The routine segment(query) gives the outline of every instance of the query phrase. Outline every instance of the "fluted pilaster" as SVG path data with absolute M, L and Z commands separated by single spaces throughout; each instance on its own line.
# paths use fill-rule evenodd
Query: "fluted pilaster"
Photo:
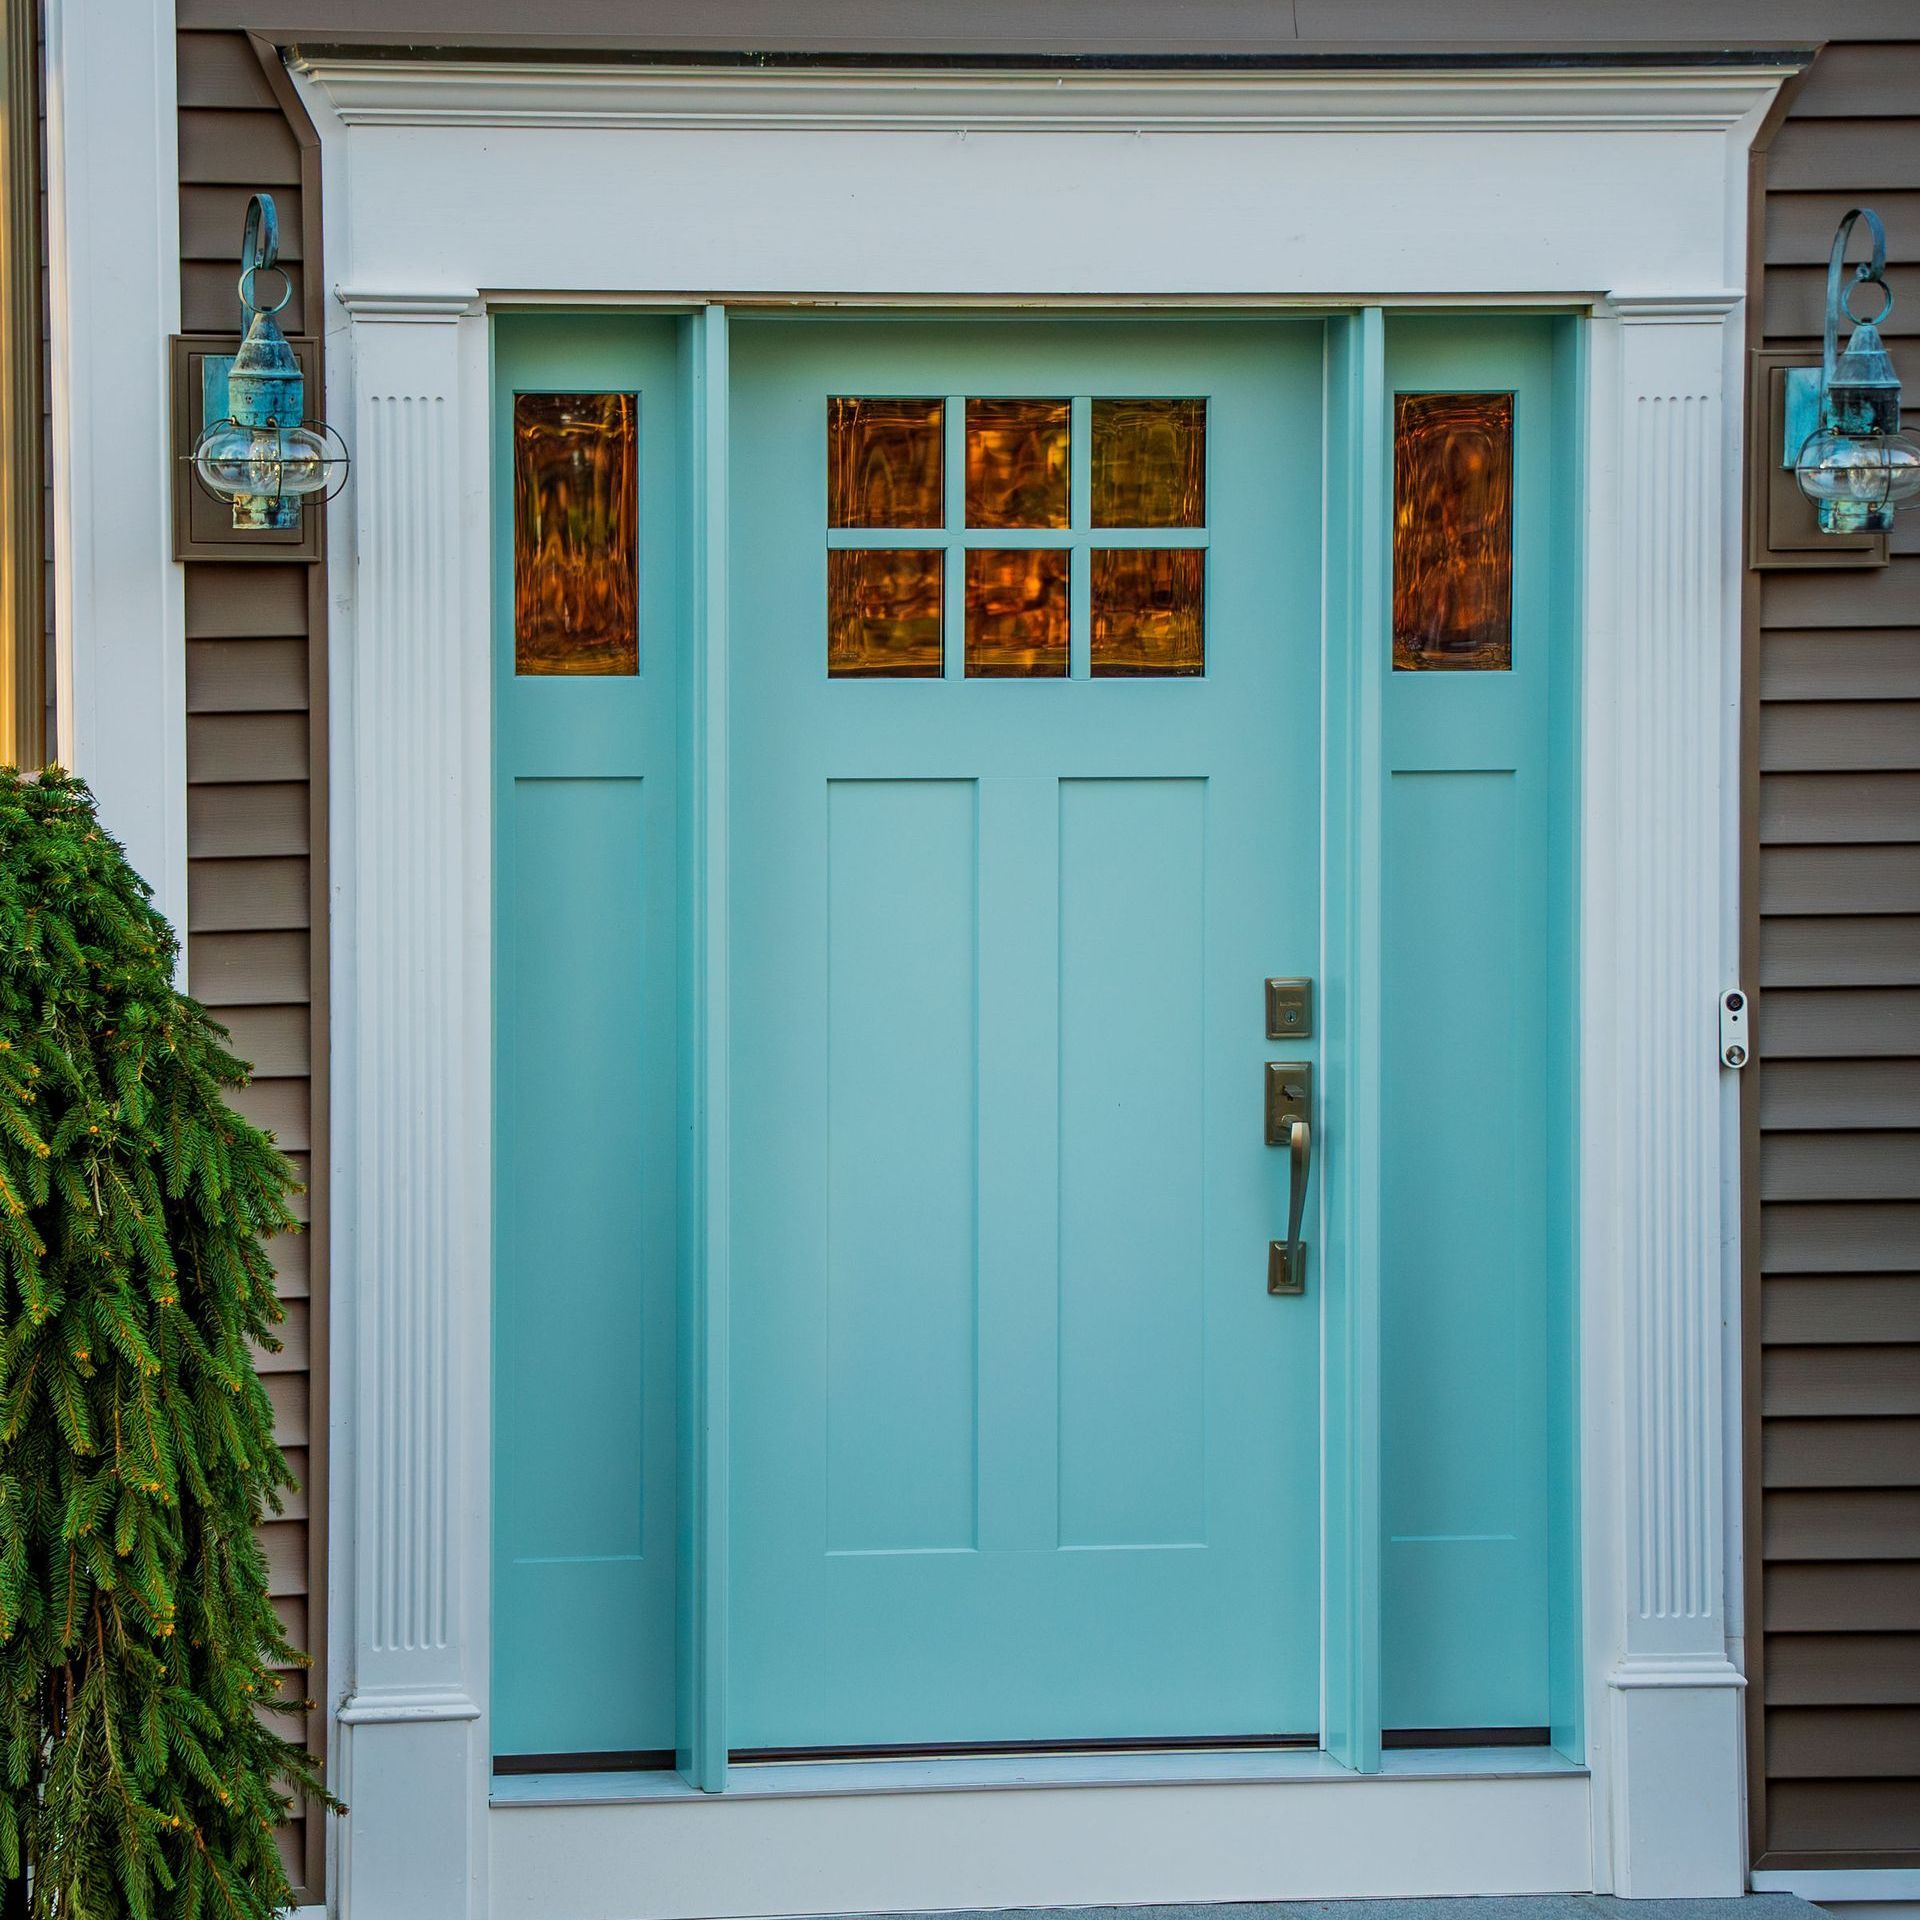
M 1607 1731 L 1616 1892 L 1657 1895 L 1740 1891 L 1739 1675 L 1727 1659 L 1723 1415 L 1722 1096 L 1716 1009 L 1726 964 L 1724 704 L 1738 607 L 1728 544 L 1739 455 L 1725 398 L 1730 302 L 1720 298 L 1616 303 L 1615 353 L 1618 401 L 1609 620 L 1588 634 L 1585 1011 L 1588 1033 L 1585 1286 L 1616 1311 L 1621 1487 Z

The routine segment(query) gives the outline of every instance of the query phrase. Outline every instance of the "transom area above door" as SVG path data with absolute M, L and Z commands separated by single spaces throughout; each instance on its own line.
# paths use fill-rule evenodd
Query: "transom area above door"
M 827 672 L 834 679 L 1178 678 L 1205 672 L 1208 401 L 1191 396 L 916 396 L 832 394 L 826 404 Z

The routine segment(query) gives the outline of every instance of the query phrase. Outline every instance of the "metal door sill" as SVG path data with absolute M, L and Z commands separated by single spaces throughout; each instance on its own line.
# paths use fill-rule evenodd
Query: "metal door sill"
M 493 1779 L 490 1805 L 498 1809 L 653 1802 L 715 1801 L 1130 1786 L 1279 1784 L 1298 1781 L 1365 1783 L 1369 1778 L 1455 1780 L 1586 1773 L 1587 1768 L 1547 1746 L 1400 1748 L 1383 1753 L 1380 1775 L 1358 1775 L 1321 1751 L 1300 1749 L 1173 1751 L 755 1763 L 730 1767 L 725 1793 L 706 1795 L 674 1771 L 502 1775 Z

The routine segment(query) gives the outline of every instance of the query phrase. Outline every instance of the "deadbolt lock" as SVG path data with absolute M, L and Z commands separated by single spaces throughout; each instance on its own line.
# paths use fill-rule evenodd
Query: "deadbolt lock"
M 1313 981 L 1309 978 L 1270 978 L 1265 981 L 1267 1039 L 1274 1040 L 1311 1038 L 1313 1031 Z
M 1304 1062 L 1268 1062 L 1265 1075 L 1265 1138 L 1268 1146 L 1285 1146 L 1290 1143 L 1291 1127 L 1295 1121 L 1310 1122 L 1312 1117 L 1312 1065 Z

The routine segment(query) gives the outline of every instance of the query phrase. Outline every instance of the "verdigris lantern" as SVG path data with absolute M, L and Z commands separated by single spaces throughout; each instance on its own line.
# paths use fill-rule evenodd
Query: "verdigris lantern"
M 291 281 L 280 266 L 277 216 L 270 194 L 253 194 L 245 215 L 239 293 L 246 324 L 240 350 L 226 366 L 223 417 L 214 417 L 217 366 L 210 366 L 206 410 L 209 422 L 196 443 L 192 462 L 200 482 L 217 497 L 231 502 L 235 529 L 291 529 L 300 526 L 303 500 L 310 495 L 331 495 L 344 480 L 349 462 L 345 445 L 333 428 L 304 418 L 304 379 L 294 352 L 274 317 L 291 296 Z M 277 272 L 282 282 L 279 299 L 266 306 L 257 300 L 259 274 Z
M 1793 468 L 1801 491 L 1818 506 L 1818 526 L 1828 534 L 1889 531 L 1896 508 L 1920 495 L 1920 443 L 1901 430 L 1901 383 L 1877 329 L 1893 308 L 1893 297 L 1885 281 L 1885 235 L 1881 220 L 1872 210 L 1855 208 L 1842 218 L 1830 253 L 1821 369 L 1793 368 L 1787 374 L 1784 462 Z M 1858 264 L 1843 294 L 1841 283 L 1843 263 L 1853 226 L 1864 219 L 1871 239 L 1871 258 Z M 1864 320 L 1853 313 L 1851 298 L 1861 285 L 1877 286 L 1883 299 L 1878 311 Z M 1838 326 L 1843 316 L 1854 324 L 1846 351 L 1836 354 Z

